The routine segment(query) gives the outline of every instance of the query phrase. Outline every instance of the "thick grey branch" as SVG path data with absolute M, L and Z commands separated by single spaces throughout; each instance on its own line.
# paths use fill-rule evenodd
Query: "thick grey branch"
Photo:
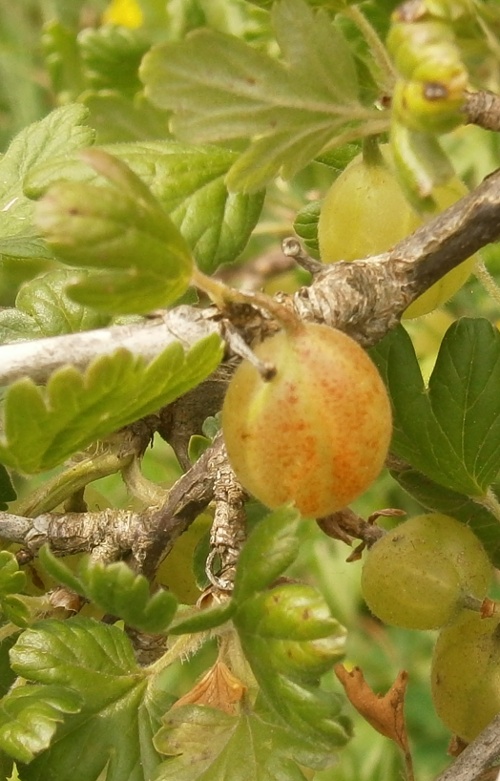
M 111 509 L 95 512 L 43 513 L 31 518 L 0 511 L 0 531 L 3 538 L 22 545 L 34 555 L 47 542 L 55 552 L 65 555 L 82 552 L 90 552 L 96 557 L 109 562 L 120 558 L 127 560 L 133 568 L 149 576 L 153 576 L 162 559 L 168 554 L 177 539 L 189 526 L 200 512 L 212 501 L 220 463 L 225 461 L 225 452 L 222 436 L 218 434 L 213 443 L 190 469 L 171 488 L 165 501 L 161 506 L 139 512 Z
M 439 775 L 436 781 L 476 781 L 489 766 L 500 760 L 500 714 L 494 719 L 481 733 L 459 756 L 444 772 Z
M 190 470 L 183 475 L 170 490 L 166 502 L 158 509 L 149 509 L 144 513 L 143 522 L 148 531 L 143 539 L 139 556 L 141 570 L 148 577 L 153 575 L 161 562 L 169 553 L 178 537 L 186 530 L 196 517 L 213 499 L 218 464 L 225 449 L 221 434 L 219 434 Z
M 464 111 L 468 123 L 477 125 L 487 130 L 500 131 L 500 96 L 488 91 L 481 91 L 473 93 L 468 93 Z
M 446 273 L 482 247 L 500 238 L 500 172 L 494 172 L 477 189 L 395 246 L 391 251 L 372 258 L 326 266 L 309 287 L 303 289 L 292 298 L 292 305 L 303 319 L 324 322 L 345 331 L 365 346 L 376 343 L 397 323 L 402 313 L 412 301 Z M 123 347 L 149 360 L 155 358 L 170 342 L 179 341 L 187 348 L 211 333 L 227 334 L 214 309 L 204 311 L 188 306 L 182 306 L 142 323 L 0 346 L 0 385 L 6 385 L 22 376 L 29 376 L 37 382 L 44 382 L 53 371 L 69 362 L 82 370 L 95 357 Z M 241 331 L 246 332 L 248 342 L 259 333 L 255 317 L 250 328 L 248 317 L 242 319 Z M 293 240 L 285 246 L 286 255 L 293 258 L 300 255 L 298 242 Z M 261 335 L 274 326 L 271 320 L 260 317 Z
M 68 363 L 82 370 L 95 358 L 105 354 L 109 354 L 119 348 L 124 348 L 151 361 L 172 342 L 180 342 L 187 349 L 204 337 L 221 330 L 220 325 L 210 319 L 201 311 L 189 306 L 181 306 L 169 311 L 164 311 L 144 322 L 125 326 L 116 326 L 108 328 L 12 344 L 7 344 L 0 347 L 0 385 L 6 385 L 24 376 L 29 376 L 36 382 L 44 383 L 53 371 Z
M 80 552 L 108 551 L 109 555 L 100 557 L 111 561 L 133 549 L 141 527 L 141 519 L 137 513 L 111 509 L 107 509 L 100 512 L 86 513 L 44 513 L 32 518 L 13 515 L 0 511 L 0 523 L 1 533 L 4 538 L 21 544 L 34 554 L 46 543 L 50 543 L 51 549 L 64 555 Z
M 294 298 L 295 308 L 304 320 L 319 320 L 346 332 L 366 347 L 375 344 L 396 324 L 404 311 L 413 301 L 446 273 L 486 245 L 500 238 L 500 170 L 482 181 L 478 188 L 396 245 L 391 251 L 378 256 L 350 263 L 336 263 L 318 275 L 312 285 L 299 291 Z M 291 249 L 284 249 L 293 255 L 297 241 L 291 240 Z

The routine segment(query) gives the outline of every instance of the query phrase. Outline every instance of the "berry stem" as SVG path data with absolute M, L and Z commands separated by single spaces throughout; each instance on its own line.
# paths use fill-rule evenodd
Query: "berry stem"
M 493 277 L 488 270 L 483 260 L 481 260 L 475 265 L 473 273 L 486 291 L 496 303 L 500 305 L 500 288 Z
M 480 497 L 472 497 L 475 502 L 483 506 L 500 522 L 500 503 L 496 495 L 493 490 L 489 488 L 486 493 L 486 494 Z
M 385 165 L 384 159 L 380 150 L 379 142 L 377 136 L 368 136 L 363 139 L 362 150 L 363 162 L 368 166 L 372 167 Z
M 210 298 L 222 311 L 233 305 L 249 305 L 263 310 L 275 318 L 288 333 L 296 333 L 304 328 L 302 321 L 294 311 L 265 294 L 257 291 L 244 291 L 233 288 L 220 281 L 206 275 L 197 268 L 195 268 L 192 275 L 192 284 L 207 294 Z
M 483 600 L 480 599 L 470 594 L 466 594 L 463 598 L 462 607 L 475 612 L 482 612 Z

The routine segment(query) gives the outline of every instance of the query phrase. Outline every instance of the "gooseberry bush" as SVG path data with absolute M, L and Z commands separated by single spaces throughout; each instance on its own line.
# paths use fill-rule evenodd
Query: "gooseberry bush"
M 477 779 L 500 763 L 500 635 L 496 570 L 500 563 L 500 349 L 499 322 L 500 228 L 500 7 L 496 0 L 92 0 L 0 0 L 0 306 L 1 421 L 0 426 L 0 777 L 13 781 L 366 781 Z

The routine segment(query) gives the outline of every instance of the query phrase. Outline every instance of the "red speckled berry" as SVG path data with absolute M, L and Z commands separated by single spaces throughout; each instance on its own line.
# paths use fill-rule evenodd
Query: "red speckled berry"
M 244 488 L 271 509 L 292 501 L 304 516 L 319 517 L 332 513 L 347 505 L 366 490 L 378 475 L 384 463 L 391 437 L 391 410 L 385 387 L 375 366 L 364 350 L 353 340 L 341 332 L 319 324 L 304 324 L 292 332 L 282 331 L 259 345 L 255 351 L 257 357 L 276 366 L 276 375 L 269 381 L 265 381 L 254 366 L 245 360 L 237 370 L 229 386 L 222 412 L 222 425 L 230 463 Z

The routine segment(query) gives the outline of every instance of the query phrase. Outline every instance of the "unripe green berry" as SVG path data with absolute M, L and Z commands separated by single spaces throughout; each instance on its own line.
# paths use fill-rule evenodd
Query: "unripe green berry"
M 496 615 L 490 618 L 482 618 L 480 614 L 464 611 L 454 623 L 441 631 L 433 655 L 431 677 L 433 701 L 438 715 L 447 726 L 464 741 L 470 742 L 482 731 L 500 710 L 500 616 Z
M 326 263 L 355 260 L 389 251 L 395 244 L 423 224 L 424 218 L 414 210 L 408 201 L 395 174 L 389 145 L 382 145 L 372 161 L 360 155 L 353 160 L 333 183 L 323 202 L 318 223 L 318 240 L 321 260 Z M 407 318 L 418 317 L 431 311 L 447 300 L 464 285 L 473 269 L 477 259 L 474 255 L 453 269 L 409 306 L 403 316 Z M 467 193 L 467 188 L 457 177 L 445 185 L 435 188 L 432 195 L 442 211 Z
M 415 629 L 437 629 L 451 622 L 465 606 L 479 607 L 488 590 L 492 576 L 492 565 L 480 541 L 468 527 L 450 517 L 435 513 L 415 517 L 397 526 L 376 542 L 366 555 L 363 566 L 361 583 L 363 596 L 372 612 L 386 624 Z

